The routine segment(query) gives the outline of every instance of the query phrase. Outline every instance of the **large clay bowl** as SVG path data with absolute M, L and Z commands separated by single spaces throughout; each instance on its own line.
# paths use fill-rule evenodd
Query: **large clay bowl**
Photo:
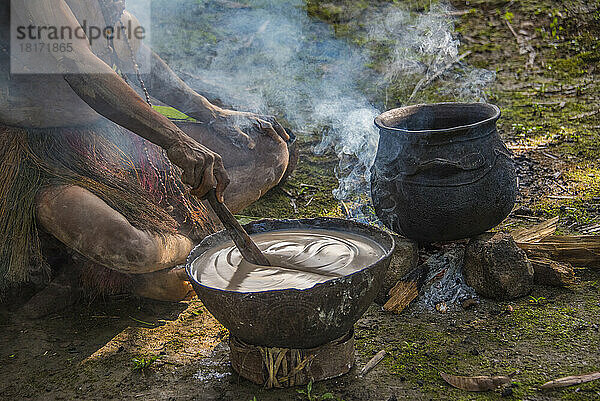
M 224 230 L 208 236 L 191 252 L 187 262 L 187 272 L 196 293 L 213 316 L 230 331 L 230 334 L 249 344 L 265 346 L 303 349 L 316 347 L 334 340 L 348 333 L 373 301 L 383 281 L 394 247 L 394 240 L 389 234 L 379 229 L 363 224 L 347 220 L 331 218 L 317 218 L 293 220 L 261 220 L 243 226 L 251 234 L 286 229 L 322 229 L 342 231 L 358 234 L 374 240 L 384 248 L 386 254 L 377 261 L 348 276 L 333 279 L 303 290 L 291 289 L 256 292 L 234 292 L 207 287 L 198 280 L 192 262 L 210 248 L 232 241 Z

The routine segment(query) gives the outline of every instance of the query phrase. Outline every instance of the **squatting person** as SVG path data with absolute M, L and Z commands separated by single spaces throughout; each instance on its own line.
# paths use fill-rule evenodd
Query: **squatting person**
M 45 64 L 65 73 L 19 75 L 10 73 L 10 16 L 24 26 L 52 26 L 78 28 L 84 23 L 100 27 L 139 24 L 124 8 L 123 2 L 110 0 L 24 0 L 18 10 L 10 10 L 10 1 L 4 1 L 0 9 L 0 292 L 25 282 L 46 283 L 54 279 L 25 306 L 24 311 L 32 316 L 44 314 L 67 302 L 62 298 L 71 286 L 80 284 L 97 292 L 130 291 L 140 296 L 156 299 L 177 301 L 189 297 L 191 288 L 178 264 L 182 264 L 195 243 L 215 229 L 207 209 L 190 191 L 199 197 L 215 186 L 218 196 L 234 211 L 244 208 L 281 180 L 288 166 L 287 133 L 274 118 L 218 108 L 185 84 L 155 53 L 151 53 L 151 73 L 143 75 L 140 81 L 152 97 L 195 118 L 199 123 L 176 124 L 153 109 L 127 82 L 136 82 L 136 76 L 119 75 L 119 66 L 135 64 L 135 55 L 146 46 L 135 38 L 116 37 L 111 41 L 73 38 L 71 52 L 39 54 Z

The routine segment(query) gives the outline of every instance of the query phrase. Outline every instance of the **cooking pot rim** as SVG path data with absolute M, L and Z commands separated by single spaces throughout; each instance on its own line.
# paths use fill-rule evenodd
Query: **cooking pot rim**
M 335 226 L 326 228 L 340 231 L 346 223 L 359 228 L 361 227 L 375 237 L 379 236 L 382 239 L 387 240 L 387 246 L 383 246 L 379 241 L 371 237 L 369 238 L 381 245 L 385 252 L 379 259 L 346 276 L 333 278 L 303 289 L 289 288 L 271 290 L 251 291 L 238 291 L 221 289 L 202 284 L 193 273 L 193 262 L 203 253 L 211 247 L 210 243 L 211 239 L 223 237 L 228 241 L 225 229 L 206 236 L 201 242 L 192 249 L 186 261 L 186 273 L 192 284 L 207 290 L 219 292 L 223 294 L 232 294 L 236 296 L 260 295 L 267 293 L 285 292 L 294 293 L 305 293 L 315 289 L 315 288 L 351 278 L 375 267 L 391 257 L 396 248 L 396 242 L 393 236 L 388 232 L 380 228 L 354 220 L 331 217 L 317 217 L 313 218 L 287 219 L 273 219 L 267 218 L 253 221 L 242 226 L 251 234 L 255 232 L 251 228 L 256 227 L 260 230 L 262 226 L 269 224 L 287 226 L 284 228 L 268 228 L 265 230 L 256 232 L 270 232 L 292 228 L 312 228 L 317 229 L 324 228 L 317 224 L 324 224 Z M 366 236 L 368 234 L 358 234 Z
M 488 123 L 496 121 L 500 118 L 501 112 L 499 107 L 493 104 L 484 102 L 441 102 L 439 103 L 417 104 L 389 110 L 381 114 L 374 119 L 374 124 L 380 129 L 406 134 L 425 134 L 446 133 L 450 133 L 478 127 Z M 480 121 L 470 124 L 456 126 L 448 128 L 423 130 L 412 130 L 387 126 L 383 121 L 386 116 L 392 112 L 397 112 L 398 110 L 417 109 L 425 107 L 435 107 L 439 106 L 443 107 L 450 106 L 477 106 L 488 107 L 493 110 L 493 115 L 490 117 Z

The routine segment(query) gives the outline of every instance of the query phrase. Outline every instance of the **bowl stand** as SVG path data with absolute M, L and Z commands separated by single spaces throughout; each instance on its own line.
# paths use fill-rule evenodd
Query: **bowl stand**
M 319 347 L 308 349 L 294 349 L 270 347 L 264 347 L 248 344 L 232 336 L 229 341 L 232 367 L 240 376 L 250 381 L 268 388 L 279 388 L 305 385 L 311 381 L 315 382 L 340 376 L 350 371 L 354 363 L 354 334 L 352 330 L 344 336 Z

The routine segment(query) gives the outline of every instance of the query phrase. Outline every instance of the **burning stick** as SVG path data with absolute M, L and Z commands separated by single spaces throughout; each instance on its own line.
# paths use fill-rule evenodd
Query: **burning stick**
M 419 294 L 426 282 L 428 271 L 429 270 L 426 264 L 423 264 L 410 272 L 393 287 L 389 292 L 390 298 L 385 304 L 383 308 L 388 312 L 399 313 L 407 307 Z

